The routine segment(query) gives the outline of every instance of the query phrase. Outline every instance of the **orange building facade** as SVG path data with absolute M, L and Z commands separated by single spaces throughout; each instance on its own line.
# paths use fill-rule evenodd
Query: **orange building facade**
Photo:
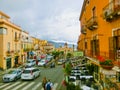
M 87 58 L 88 58 L 90 64 L 94 64 L 97 70 L 98 71 L 94 71 L 94 78 L 100 87 L 101 85 L 101 90 L 104 89 L 112 89 L 112 87 L 106 87 L 111 85 L 106 81 L 106 79 L 104 78 L 112 76 L 115 77 L 113 81 L 111 82 L 118 86 L 117 88 L 119 88 L 120 76 L 120 68 L 119 70 L 120 64 L 120 56 L 119 52 L 120 48 L 120 11 L 120 0 L 103 0 L 102 3 L 100 1 L 96 0 L 84 0 L 81 13 L 79 20 L 80 20 L 81 32 L 81 33 L 78 40 L 78 50 L 82 50 Z M 111 70 L 105 70 L 101 67 L 98 59 L 96 58 L 99 56 L 101 56 L 105 58 L 105 59 L 109 59 L 113 61 L 114 65 L 113 69 Z M 103 82 L 104 82 L 104 84 L 100 83 Z M 112 79 L 114 78 L 110 78 L 108 79 Z M 101 77 L 102 75 L 102 79 Z
M 8 69 L 14 66 L 20 62 L 21 58 L 20 54 L 21 48 L 21 43 L 20 39 L 21 35 L 21 27 L 20 27 L 17 25 L 16 25 L 10 21 L 10 17 L 2 12 L 0 12 L 0 68 L 4 69 Z

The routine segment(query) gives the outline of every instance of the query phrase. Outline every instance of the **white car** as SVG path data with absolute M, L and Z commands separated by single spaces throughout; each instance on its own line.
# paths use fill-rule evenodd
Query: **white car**
M 11 70 L 7 73 L 4 75 L 3 76 L 2 80 L 4 81 L 2 82 L 7 82 L 16 81 L 16 80 L 21 78 L 22 70 L 23 69 L 15 69 Z
M 36 65 L 36 60 L 32 59 L 28 59 L 30 60 L 27 60 L 26 66 L 32 66 Z
M 33 80 L 38 77 L 40 76 L 40 70 L 36 68 L 27 68 L 23 70 L 21 77 L 22 80 Z
M 44 66 L 46 63 L 46 61 L 44 60 L 42 60 L 38 62 L 38 66 Z

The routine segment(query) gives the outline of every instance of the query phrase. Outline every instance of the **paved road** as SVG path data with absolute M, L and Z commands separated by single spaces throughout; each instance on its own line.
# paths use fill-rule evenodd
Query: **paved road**
M 52 79 L 50 80 L 54 83 L 53 90 L 59 90 L 61 87 L 61 83 L 63 79 L 63 71 L 61 66 L 57 66 L 54 68 L 46 68 L 40 67 L 41 71 L 41 73 L 40 77 L 37 78 L 33 81 L 25 81 L 19 80 L 15 82 L 6 83 L 0 82 L 0 90 L 42 90 L 42 84 L 41 86 L 42 82 L 42 78 L 46 76 L 48 80 L 49 79 Z

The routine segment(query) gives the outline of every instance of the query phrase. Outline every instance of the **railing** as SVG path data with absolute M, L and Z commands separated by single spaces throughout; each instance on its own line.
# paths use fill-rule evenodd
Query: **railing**
M 111 2 L 106 5 L 103 9 L 103 18 L 104 18 L 109 21 L 110 20 L 114 20 L 112 19 L 116 18 L 116 16 L 120 15 L 120 0 L 112 0 Z
M 109 89 L 114 90 L 120 90 L 120 89 L 116 83 L 111 81 L 109 78 L 105 78 L 105 81 L 107 85 L 105 88 L 107 88 L 109 90 Z
M 86 34 L 86 26 L 84 25 L 82 25 L 81 29 L 81 33 L 84 34 Z
M 17 42 L 20 40 L 20 37 L 15 37 L 14 41 Z
M 98 21 L 96 16 L 94 16 L 90 18 L 87 22 L 87 28 L 91 30 L 99 28 L 98 27 Z
M 97 56 L 101 56 L 105 58 L 106 59 L 110 59 L 114 61 L 115 59 L 115 53 L 114 52 L 110 52 L 100 51 L 99 54 L 94 54 L 93 51 L 89 50 L 88 49 L 86 54 L 85 52 L 85 55 L 91 57 L 92 58 L 96 58 L 97 60 Z

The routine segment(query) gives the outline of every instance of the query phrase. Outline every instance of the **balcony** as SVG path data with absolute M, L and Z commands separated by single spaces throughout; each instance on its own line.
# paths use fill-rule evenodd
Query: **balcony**
M 17 42 L 21 39 L 19 37 L 15 37 L 14 40 L 16 42 Z
M 90 30 L 94 30 L 98 28 L 98 22 L 97 17 L 93 16 L 95 17 L 91 17 L 87 22 L 87 28 Z
M 86 34 L 87 28 L 86 30 L 86 25 L 82 25 L 81 29 L 81 33 L 84 34 Z
M 115 52 L 109 51 L 111 52 L 108 52 L 100 51 L 99 54 L 93 54 L 95 53 L 91 50 L 87 50 L 87 54 L 86 52 L 85 55 L 92 58 L 97 59 L 97 56 L 101 56 L 105 58 L 106 59 L 110 59 L 114 61 L 115 59 Z
M 103 17 L 107 22 L 111 22 L 111 21 L 115 20 L 120 17 L 120 1 L 118 0 L 112 0 L 111 2 L 106 5 L 103 9 Z
M 6 55 L 8 56 L 12 56 L 10 55 L 12 54 L 10 50 L 8 50 L 7 52 L 6 50 Z
M 15 50 L 15 51 L 14 55 L 18 56 L 20 52 L 20 50 Z

